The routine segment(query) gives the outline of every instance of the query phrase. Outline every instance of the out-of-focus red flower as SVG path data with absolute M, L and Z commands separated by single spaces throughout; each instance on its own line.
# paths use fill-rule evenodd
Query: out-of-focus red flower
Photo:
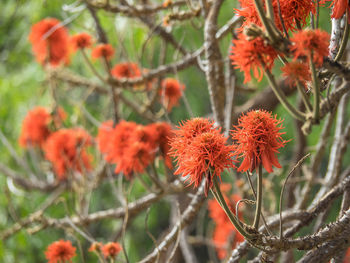
M 105 154 L 105 160 L 116 165 L 115 173 L 123 172 L 123 173 L 127 178 L 131 177 L 132 173 L 142 173 L 149 164 L 154 161 L 154 159 L 157 153 L 161 154 L 164 159 L 166 165 L 171 169 L 172 165 L 170 157 L 168 156 L 169 148 L 169 139 L 172 135 L 171 127 L 169 124 L 160 122 L 147 125 L 139 125 L 133 122 L 128 122 L 123 120 L 113 128 L 113 121 L 108 121 L 103 123 L 98 132 L 97 140 L 100 151 Z
M 323 64 L 323 60 L 328 54 L 328 46 L 330 37 L 328 33 L 319 29 L 314 30 L 306 29 L 293 34 L 295 35 L 291 38 L 292 44 L 291 49 L 294 53 L 295 59 L 300 58 L 307 58 L 308 62 L 311 59 L 317 66 L 321 66 Z
M 102 246 L 102 252 L 105 258 L 115 258 L 119 253 L 122 249 L 121 245 L 119 243 L 115 242 L 110 242 Z
M 283 140 L 281 136 L 283 133 L 279 132 L 282 128 L 282 120 L 276 119 L 276 116 L 272 116 L 269 112 L 262 110 L 254 110 L 256 111 L 251 111 L 246 114 L 241 116 L 238 121 L 238 125 L 234 126 L 234 130 L 232 132 L 232 137 L 235 143 L 234 145 L 235 155 L 239 158 L 243 158 L 243 161 L 237 170 L 238 172 L 250 170 L 251 173 L 261 163 L 268 173 L 273 172 L 272 166 L 280 168 L 281 167 L 276 156 L 279 148 L 283 147 L 287 141 Z
M 169 169 L 173 169 L 172 161 L 169 155 L 170 147 L 170 141 L 173 136 L 173 132 L 171 125 L 165 122 L 159 122 L 150 124 L 155 133 L 155 140 L 159 146 L 159 149 L 162 156 L 166 165 Z
M 88 250 L 90 252 L 97 252 L 101 251 L 101 250 L 103 246 L 104 245 L 100 242 L 94 242 L 94 244 L 93 242 Z
M 141 125 L 137 125 L 133 131 L 130 136 L 130 141 L 133 142 L 140 142 L 150 145 L 148 146 L 152 149 L 156 148 L 156 135 L 157 135 L 154 130 L 152 125 L 145 125 L 147 126 Z
M 262 38 L 258 37 L 254 39 L 249 41 L 243 33 L 238 35 L 238 39 L 233 40 L 233 44 L 231 52 L 232 54 L 230 57 L 232 61 L 232 64 L 242 72 L 244 72 L 245 79 L 244 82 L 245 84 L 251 80 L 251 71 L 253 71 L 254 77 L 261 81 L 263 76 L 263 69 L 264 65 L 268 70 L 271 70 L 273 66 L 275 58 L 277 57 L 277 53 L 272 46 L 266 44 Z
M 110 143 L 110 147 L 106 153 L 106 160 L 109 161 L 113 163 L 117 163 L 121 161 L 126 151 L 126 150 L 130 144 L 130 137 L 134 130 L 136 129 L 137 125 L 136 123 L 122 120 L 122 121 L 118 123 L 114 129 L 114 131 L 109 139 Z
M 120 63 L 116 65 L 111 69 L 111 73 L 114 77 L 118 79 L 127 78 L 131 79 L 139 77 L 141 77 L 141 71 L 139 67 L 136 63 L 128 62 L 123 62 L 125 63 Z
M 154 149 L 151 148 L 149 144 L 137 141 L 132 143 L 132 144 L 128 146 L 127 150 L 122 158 L 117 164 L 115 171 L 115 173 L 123 172 L 123 173 L 129 180 L 132 173 L 140 173 L 144 172 L 145 168 L 154 160 L 155 156 Z
M 76 256 L 76 248 L 72 246 L 71 242 L 69 241 L 60 240 L 50 244 L 45 252 L 46 258 L 48 261 L 48 263 L 66 263 L 71 262 L 72 258 Z
M 185 86 L 175 79 L 171 78 L 167 78 L 162 81 L 161 85 L 161 89 L 159 90 L 159 94 L 161 101 L 168 111 L 172 111 L 171 110 L 174 106 L 178 104 L 178 102 L 182 95 L 185 88 Z
M 69 36 L 67 31 L 64 26 L 60 25 L 60 21 L 54 18 L 47 18 L 40 21 L 32 26 L 31 31 L 29 35 L 29 40 L 32 45 L 32 49 L 37 61 L 41 64 L 48 62 L 53 66 L 56 66 L 63 62 L 68 65 L 69 61 Z
M 244 241 L 244 237 L 238 232 L 232 224 L 224 211 L 216 200 L 209 200 L 208 203 L 209 215 L 215 223 L 215 228 L 213 234 L 213 241 L 216 247 L 216 249 L 219 259 L 223 259 L 226 257 L 229 243 L 227 242 L 232 241 L 232 249 L 236 247 L 237 244 Z M 241 198 L 241 197 L 237 195 L 233 195 L 229 198 L 223 193 L 224 198 L 229 207 L 231 211 L 235 214 L 235 210 L 236 204 Z M 240 210 L 238 216 L 240 218 L 243 216 Z
M 89 171 L 91 168 L 91 163 L 92 157 L 86 151 L 86 147 L 92 143 L 91 137 L 85 130 L 79 129 L 62 129 L 55 132 L 51 134 L 44 146 L 45 155 L 46 159 L 52 162 L 55 171 L 58 177 L 58 179 L 63 180 L 67 178 L 67 172 L 72 171 L 76 171 L 80 172 Z
M 217 201 L 218 200 L 212 199 L 208 201 L 208 208 L 210 217 L 214 220 L 216 224 L 220 225 L 225 223 L 226 222 L 230 222 L 230 220 L 223 209 L 221 207 Z M 229 199 L 225 193 L 223 193 L 224 198 L 231 211 L 235 214 L 236 204 L 240 199 L 241 201 L 241 197 L 235 194 L 231 195 Z M 238 217 L 242 219 L 242 214 L 240 209 L 239 212 Z
M 347 9 L 348 9 L 348 15 L 349 13 L 348 20 L 349 25 L 350 23 L 350 8 L 349 1 L 347 0 L 333 0 L 331 4 L 331 6 L 334 5 L 333 10 L 331 16 L 331 18 L 339 19 L 345 14 Z
M 51 116 L 49 112 L 43 107 L 38 106 L 29 111 L 23 121 L 21 134 L 19 138 L 19 144 L 23 147 L 34 146 L 38 146 L 42 147 L 44 143 L 48 137 L 50 133 L 49 126 L 50 121 L 51 123 Z
M 344 257 L 343 263 L 350 263 L 350 248 L 348 248 Z
M 114 54 L 114 48 L 109 44 L 99 44 L 93 49 L 91 55 L 93 59 L 103 58 L 103 57 L 108 60 L 110 60 Z
M 286 80 L 290 86 L 293 86 L 298 82 L 305 86 L 308 81 L 311 81 L 311 74 L 309 68 L 309 67 L 306 63 L 302 63 L 297 61 L 293 61 L 286 64 L 281 69 L 283 73 L 283 75 L 287 78 Z
M 227 256 L 227 252 L 234 248 L 240 243 L 244 241 L 244 237 L 235 229 L 231 222 L 228 222 L 221 225 L 216 225 L 216 226 L 213 233 L 213 241 L 216 247 L 216 252 L 217 250 L 218 257 L 221 261 L 223 259 Z M 232 242 L 232 243 L 231 247 L 228 246 L 230 241 Z
M 198 128 L 198 119 L 194 119 L 189 121 L 179 129 L 184 129 L 180 132 L 176 132 L 175 136 L 172 140 L 171 145 L 172 148 L 171 153 L 176 159 L 178 167 L 174 174 L 181 174 L 184 176 L 189 176 L 190 183 L 197 187 L 204 177 L 206 180 L 205 194 L 207 194 L 213 183 L 213 176 L 217 176 L 220 177 L 224 169 L 234 167 L 232 156 L 232 146 L 226 145 L 227 140 L 220 132 L 220 130 L 212 128 L 208 120 L 202 119 L 204 125 L 207 124 L 209 131 L 198 134 L 198 130 L 188 130 L 187 128 L 191 126 Z M 188 136 L 193 138 L 186 141 L 181 132 L 189 132 Z M 193 120 L 194 124 L 190 124 Z
M 73 49 L 73 51 L 75 51 L 79 49 L 83 49 L 91 47 L 91 46 L 93 42 L 91 35 L 87 34 L 89 33 L 82 32 L 84 33 L 79 33 L 71 37 L 70 41 Z
M 114 135 L 113 121 L 112 120 L 108 120 L 101 125 L 98 130 L 97 141 L 98 146 L 100 151 L 106 155 L 105 157 L 107 161 L 113 159 L 110 155 L 112 150 L 113 150 L 112 140 Z

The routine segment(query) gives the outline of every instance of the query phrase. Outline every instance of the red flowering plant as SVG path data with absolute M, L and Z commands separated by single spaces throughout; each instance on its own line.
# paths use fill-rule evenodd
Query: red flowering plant
M 32 26 L 31 31 L 29 35 L 29 40 L 32 45 L 32 49 L 37 61 L 41 64 L 48 63 L 53 66 L 57 66 L 62 63 L 68 64 L 70 52 L 69 47 L 69 36 L 66 28 L 62 25 L 60 21 L 54 18 L 47 18 L 40 21 Z
M 217 200 L 209 200 L 208 203 L 209 216 L 214 222 L 215 226 L 212 237 L 215 245 L 218 258 L 222 260 L 226 258 L 229 250 L 235 248 L 240 243 L 244 241 L 244 237 L 240 234 L 232 224 Z M 223 193 L 223 195 L 231 211 L 234 215 L 237 202 L 242 199 L 238 195 L 234 194 L 228 198 L 225 193 L 228 189 L 224 192 L 226 184 L 222 184 L 220 187 Z M 240 209 L 238 216 L 242 220 L 242 214 Z M 228 184 L 228 188 L 232 187 Z
M 76 256 L 76 248 L 71 245 L 73 244 L 69 241 L 60 240 L 50 244 L 45 252 L 46 258 L 48 261 L 48 263 L 71 263 L 73 258 Z
M 164 262 L 211 262 L 266 261 L 295 262 L 295 254 L 301 262 L 343 262 L 349 242 L 349 186 L 348 152 L 350 134 L 348 101 L 350 74 L 347 41 L 349 37 L 349 1 L 265 0 L 209 1 L 150 1 L 89 1 L 83 4 L 47 1 L 43 7 L 35 5 L 36 15 L 26 13 L 30 8 L 21 8 L 20 12 L 7 12 L 18 8 L 8 0 L 2 18 L 6 34 L 0 29 L 1 86 L 0 107 L 0 141 L 2 146 L 0 165 L 0 237 L 6 248 L 4 261 L 0 250 L 0 261 L 41 262 L 59 263 Z M 46 235 L 55 236 L 58 240 L 64 235 L 74 239 L 74 247 L 70 241 L 61 240 L 48 245 Z M 26 236 L 28 243 L 6 241 L 17 234 Z M 61 19 L 36 17 L 47 12 Z M 22 125 L 12 125 L 19 115 L 24 116 Z M 39 65 L 27 63 L 30 52 Z M 29 29 L 25 24 L 31 18 L 37 19 Z M 28 107 L 36 103 L 47 106 Z M 34 95 L 23 104 L 29 93 Z M 24 5 L 32 7 L 32 0 Z M 328 11 L 332 24 L 325 15 Z M 17 140 L 20 147 L 11 144 Z M 63 8 L 56 12 L 57 5 Z

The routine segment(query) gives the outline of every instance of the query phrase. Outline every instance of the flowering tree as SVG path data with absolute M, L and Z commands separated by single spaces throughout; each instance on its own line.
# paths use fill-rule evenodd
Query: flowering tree
M 7 223 L 0 230 L 0 238 L 6 245 L 23 231 L 28 238 L 41 241 L 40 252 L 33 260 L 51 262 L 228 262 L 348 262 L 350 238 L 350 157 L 346 154 L 350 138 L 350 126 L 348 100 L 350 92 L 350 73 L 347 44 L 350 19 L 349 1 L 263 0 L 242 0 L 230 3 L 219 0 L 142 2 L 86 0 L 63 6 L 67 19 L 40 17 L 27 32 L 32 52 L 46 79 L 44 85 L 49 102 L 30 108 L 23 120 L 17 144 L 22 148 L 18 152 L 1 131 L 0 138 L 13 159 L 10 164 L 0 163 L 0 174 L 7 186 L 3 194 L 10 200 L 18 198 L 18 192 L 24 191 L 34 205 L 22 217 L 15 213 L 17 206 L 10 202 L 4 215 Z M 17 254 L 16 247 L 12 246 L 6 253 Z M 34 242 L 27 246 L 37 249 L 39 245 Z M 44 233 L 45 239 L 36 238 Z M 27 257 L 16 259 L 24 262 Z

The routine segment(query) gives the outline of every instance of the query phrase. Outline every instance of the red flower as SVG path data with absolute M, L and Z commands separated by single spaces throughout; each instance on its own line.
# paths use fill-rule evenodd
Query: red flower
M 114 77 L 118 79 L 127 78 L 131 79 L 139 77 L 141 77 L 141 71 L 137 64 L 136 63 L 126 62 L 124 63 L 120 63 L 116 65 L 111 69 L 111 73 Z
M 287 31 L 292 30 L 297 30 L 296 21 L 300 23 L 302 27 L 306 25 L 309 14 L 315 12 L 315 5 L 313 1 L 305 0 L 280 0 L 280 6 L 281 14 L 283 18 L 284 25 Z M 241 30 L 242 31 L 244 27 L 255 24 L 261 27 L 263 26 L 257 11 L 255 7 L 254 0 L 240 0 L 241 9 L 234 9 L 237 14 L 244 17 L 244 21 L 242 25 Z M 277 0 L 273 0 L 272 2 L 274 13 L 274 20 L 277 27 L 282 33 L 283 28 L 278 11 L 278 7 Z
M 250 170 L 252 172 L 261 162 L 266 171 L 270 173 L 273 172 L 272 166 L 281 168 L 275 153 L 278 153 L 278 149 L 284 146 L 287 141 L 283 140 L 281 135 L 285 133 L 278 132 L 283 128 L 281 124 L 283 120 L 277 120 L 275 115 L 274 118 L 269 112 L 262 110 L 258 110 L 254 111 L 251 111 L 246 114 L 241 116 L 238 120 L 239 124 L 233 128 L 232 137 L 235 142 L 234 146 L 235 154 L 239 158 L 243 158 L 243 161 L 237 170 L 238 172 Z
M 99 148 L 101 152 L 105 154 L 105 158 L 108 162 L 115 163 L 121 160 L 130 141 L 130 136 L 131 134 L 137 126 L 137 124 L 133 122 L 128 122 L 123 120 L 117 124 L 115 128 L 113 128 L 113 121 L 108 121 L 102 124 L 103 125 L 99 128 L 99 132 L 97 138 Z
M 161 85 L 161 89 L 159 91 L 160 98 L 162 103 L 163 103 L 167 110 L 167 111 L 171 111 L 171 110 L 174 106 L 178 104 L 179 99 L 180 99 L 185 88 L 185 85 L 182 84 L 175 79 L 169 78 L 167 78 L 162 81 Z
M 171 169 L 173 168 L 172 161 L 169 155 L 170 147 L 170 141 L 173 136 L 172 128 L 171 125 L 165 122 L 159 122 L 150 124 L 155 133 L 155 140 L 159 146 L 159 148 L 160 152 L 163 157 L 165 163 L 168 168 Z
M 216 226 L 213 233 L 213 241 L 216 247 L 216 252 L 217 250 L 218 257 L 220 260 L 224 259 L 227 255 L 228 250 L 234 249 L 238 244 L 244 241 L 244 237 L 235 229 L 231 222 L 228 222 L 221 225 L 216 225 Z M 232 242 L 231 249 L 229 249 L 228 245 L 230 241 Z
M 348 248 L 346 252 L 346 255 L 344 257 L 343 263 L 350 263 L 350 248 Z
M 171 155 L 175 156 L 178 158 L 183 155 L 187 148 L 192 142 L 192 141 L 197 135 L 214 130 L 215 130 L 214 126 L 214 122 L 208 119 L 204 118 L 194 118 L 180 123 L 178 130 L 174 131 L 174 138 L 170 141 L 171 149 Z
M 239 68 L 241 72 L 244 72 L 245 78 L 244 83 L 250 82 L 251 78 L 251 70 L 253 71 L 254 77 L 258 78 L 260 82 L 263 76 L 262 67 L 265 65 L 268 70 L 271 70 L 273 66 L 275 58 L 277 57 L 277 53 L 272 47 L 265 43 L 265 42 L 262 38 L 258 37 L 253 40 L 249 41 L 244 34 L 238 34 L 238 39 L 233 40 L 232 53 L 230 57 L 235 68 Z
M 348 9 L 349 16 L 348 17 L 348 22 L 350 25 L 350 8 L 349 1 L 347 0 L 333 0 L 331 4 L 332 5 L 334 5 L 333 10 L 331 16 L 331 18 L 339 19 L 346 13 L 346 9 Z
M 92 51 L 91 55 L 93 59 L 96 59 L 104 57 L 105 59 L 110 60 L 114 54 L 114 48 L 109 44 L 99 44 L 99 45 L 95 47 Z
M 88 250 L 90 252 L 97 252 L 101 251 L 101 250 L 103 246 L 103 244 L 99 242 L 94 242 L 94 244 L 93 242 Z
M 178 167 L 174 174 L 181 174 L 184 176 L 189 176 L 188 180 L 197 187 L 205 176 L 206 184 L 205 193 L 207 194 L 213 183 L 213 176 L 217 176 L 220 177 L 224 169 L 234 167 L 232 159 L 232 146 L 226 145 L 226 139 L 220 132 L 220 130 L 214 128 L 208 120 L 198 118 L 189 121 L 179 128 L 181 132 L 177 131 L 171 142 L 171 153 L 176 159 Z M 201 132 L 201 128 L 208 130 Z M 191 127 L 196 129 L 187 129 Z
M 115 171 L 115 173 L 123 172 L 125 176 L 129 179 L 132 173 L 140 173 L 144 172 L 145 168 L 154 160 L 154 149 L 151 148 L 149 144 L 141 142 L 136 141 L 129 145 L 120 161 L 117 164 Z
M 112 141 L 114 129 L 113 126 L 113 121 L 111 120 L 109 120 L 105 122 L 99 127 L 98 132 L 97 138 L 96 138 L 99 149 L 102 153 L 107 154 L 106 156 L 106 160 L 109 160 L 111 156 L 110 157 L 110 153 L 113 149 L 111 141 Z
M 326 32 L 319 29 L 314 30 L 306 29 L 294 34 L 290 41 L 294 42 L 290 49 L 294 52 L 294 57 L 295 59 L 299 58 L 306 57 L 309 62 L 310 58 L 316 65 L 321 66 L 323 63 L 323 58 L 327 56 L 328 54 L 329 34 Z
M 79 49 L 82 49 L 91 47 L 93 41 L 91 35 L 87 34 L 89 33 L 79 33 L 73 36 L 72 36 L 70 40 L 72 45 L 73 51 L 75 51 Z
M 210 217 L 214 220 L 214 222 L 218 225 L 224 224 L 226 222 L 230 222 L 230 220 L 223 209 L 221 207 L 218 202 L 214 199 L 208 201 L 208 208 Z M 229 207 L 231 211 L 235 214 L 236 204 L 238 201 L 242 199 L 240 196 L 234 194 L 229 198 L 223 193 L 224 198 Z M 239 218 L 242 218 L 242 212 L 241 214 L 239 210 Z
M 72 262 L 71 259 L 76 256 L 76 248 L 72 246 L 71 242 L 69 241 L 59 240 L 61 241 L 52 242 L 54 243 L 50 244 L 45 252 L 46 258 L 48 261 L 48 263 L 65 263 Z
M 105 258 L 115 258 L 119 253 L 122 249 L 122 248 L 119 243 L 115 242 L 110 242 L 106 244 L 102 247 L 102 252 Z
M 20 145 L 23 147 L 34 146 L 38 146 L 42 147 L 44 143 L 48 137 L 50 133 L 48 125 L 51 121 L 51 116 L 49 112 L 43 107 L 38 106 L 29 111 L 23 121 L 21 134 L 19 140 Z
M 44 148 L 45 156 L 47 160 L 51 161 L 58 176 L 58 179 L 62 180 L 66 179 L 66 173 L 70 171 L 74 171 L 83 172 L 91 169 L 91 161 L 92 157 L 86 152 L 86 147 L 91 144 L 91 137 L 84 130 L 80 129 L 62 129 L 50 134 L 52 135 L 48 138 Z
M 311 75 L 308 64 L 302 63 L 296 61 L 294 62 L 290 62 L 285 65 L 281 69 L 283 72 L 283 76 L 287 77 L 287 81 L 290 86 L 295 86 L 296 82 L 300 82 L 302 85 L 306 86 L 306 82 L 311 81 Z
M 213 234 L 213 241 L 216 247 L 216 249 L 219 259 L 223 259 L 227 256 L 228 242 L 232 240 L 232 249 L 236 247 L 237 244 L 244 241 L 244 237 L 238 232 L 232 224 L 224 211 L 216 200 L 209 200 L 208 203 L 209 215 L 215 223 L 215 228 Z M 237 195 L 233 195 L 229 198 L 223 193 L 224 198 L 229 207 L 231 211 L 235 214 L 236 203 L 242 198 Z M 239 213 L 239 218 L 241 218 L 243 214 Z
M 42 64 L 49 62 L 52 66 L 56 66 L 63 62 L 68 65 L 69 61 L 69 37 L 66 29 L 64 26 L 60 25 L 60 21 L 54 18 L 46 18 L 37 23 L 32 26 L 31 31 L 29 35 L 29 40 L 32 45 L 32 49 L 37 61 Z

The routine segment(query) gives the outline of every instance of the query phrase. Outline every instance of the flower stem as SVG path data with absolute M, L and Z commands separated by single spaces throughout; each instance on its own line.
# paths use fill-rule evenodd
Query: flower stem
M 273 24 L 274 22 L 274 12 L 272 2 L 271 0 L 265 0 L 265 4 L 267 7 L 267 18 L 269 18 L 272 22 Z
M 298 90 L 302 97 L 302 99 L 306 108 L 306 109 L 308 112 L 312 112 L 312 106 L 305 92 L 303 87 L 301 85 L 299 81 L 297 81 L 296 84 Z
M 311 54 L 310 63 L 310 67 L 312 75 L 313 88 L 314 96 L 313 115 L 314 120 L 317 122 L 318 122 L 319 116 L 320 93 L 320 89 L 317 77 L 316 72 L 315 66 L 312 60 L 313 56 L 313 54 Z
M 280 89 L 277 85 L 271 73 L 266 67 L 263 63 L 263 68 L 266 75 L 268 79 L 272 89 L 278 99 L 287 111 L 294 117 L 299 120 L 304 121 L 305 119 L 305 115 L 289 103 L 285 95 Z
M 270 21 L 266 15 L 262 4 L 261 1 L 262 0 L 254 0 L 255 6 L 256 8 L 262 23 L 264 26 L 268 35 L 273 43 L 275 43 L 277 39 L 273 28 L 271 25 Z
M 257 191 L 256 208 L 255 215 L 254 219 L 253 226 L 256 230 L 258 229 L 260 217 L 262 205 L 262 165 L 260 162 L 257 175 Z
M 217 180 L 216 178 L 213 178 L 213 183 L 215 191 L 211 190 L 214 196 L 223 209 L 233 225 L 234 225 L 238 232 L 247 239 L 249 240 L 252 239 L 253 236 L 244 230 L 236 217 L 229 208 L 224 198 L 218 185 Z

